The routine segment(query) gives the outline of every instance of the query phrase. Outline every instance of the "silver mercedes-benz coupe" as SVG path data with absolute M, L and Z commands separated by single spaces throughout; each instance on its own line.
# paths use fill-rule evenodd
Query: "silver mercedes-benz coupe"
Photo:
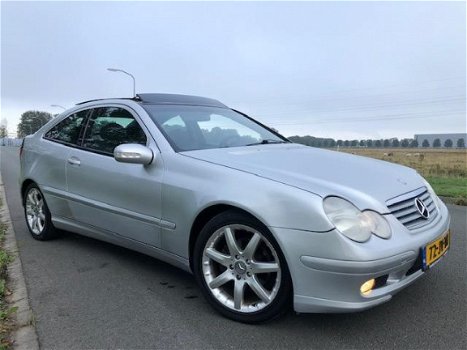
M 390 300 L 393 295 L 419 278 L 445 254 L 450 244 L 448 211 L 427 182 L 412 169 L 382 161 L 294 144 L 273 130 L 213 99 L 192 96 L 163 94 L 139 94 L 135 98 L 97 100 L 81 103 L 52 120 L 33 135 L 26 137 L 21 148 L 21 169 L 20 182 L 26 221 L 32 236 L 38 240 L 48 240 L 57 236 L 62 229 L 113 243 L 150 255 L 193 273 L 209 303 L 222 314 L 237 321 L 252 323 L 268 320 L 288 310 L 291 304 L 296 312 L 344 312 L 364 310 Z

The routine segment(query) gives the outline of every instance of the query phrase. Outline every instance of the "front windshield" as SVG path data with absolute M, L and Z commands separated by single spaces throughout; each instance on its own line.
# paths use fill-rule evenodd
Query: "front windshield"
M 169 141 L 176 151 L 184 151 L 219 148 L 244 146 L 260 144 L 278 143 L 287 142 L 287 140 L 278 136 L 272 132 L 241 114 L 227 108 L 196 106 L 170 105 L 143 105 L 153 120 Z

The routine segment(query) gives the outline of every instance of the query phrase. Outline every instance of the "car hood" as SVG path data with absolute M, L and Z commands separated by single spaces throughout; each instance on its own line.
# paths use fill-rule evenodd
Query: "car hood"
M 322 197 L 333 195 L 341 196 L 352 201 L 362 210 L 370 208 L 388 211 L 384 204 L 387 200 L 424 186 L 423 180 L 414 169 L 387 162 L 341 152 L 326 150 L 295 144 L 270 144 L 254 146 L 191 151 L 182 153 L 187 156 L 249 173 L 299 188 L 316 194 Z

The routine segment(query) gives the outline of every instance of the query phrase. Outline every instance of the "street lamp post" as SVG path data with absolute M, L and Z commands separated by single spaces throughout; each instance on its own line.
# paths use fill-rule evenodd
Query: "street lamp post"
M 133 75 L 121 69 L 111 68 L 107 68 L 108 71 L 115 72 L 120 72 L 125 74 L 129 76 L 133 79 L 133 97 L 136 97 L 135 86 L 135 79 Z
M 49 106 L 54 107 L 63 108 L 61 109 L 66 110 L 66 108 L 60 105 L 56 104 L 53 104 Z

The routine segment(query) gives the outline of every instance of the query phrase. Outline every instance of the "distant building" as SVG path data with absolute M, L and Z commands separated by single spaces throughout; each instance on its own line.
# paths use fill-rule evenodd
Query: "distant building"
M 433 147 L 436 139 L 440 139 L 440 148 L 444 148 L 446 140 L 450 139 L 452 142 L 452 148 L 457 148 L 457 143 L 459 139 L 463 139 L 463 144 L 467 146 L 467 133 L 452 133 L 450 134 L 426 134 L 414 135 L 415 140 L 418 142 L 418 147 L 422 147 L 425 140 L 429 143 L 429 147 Z

